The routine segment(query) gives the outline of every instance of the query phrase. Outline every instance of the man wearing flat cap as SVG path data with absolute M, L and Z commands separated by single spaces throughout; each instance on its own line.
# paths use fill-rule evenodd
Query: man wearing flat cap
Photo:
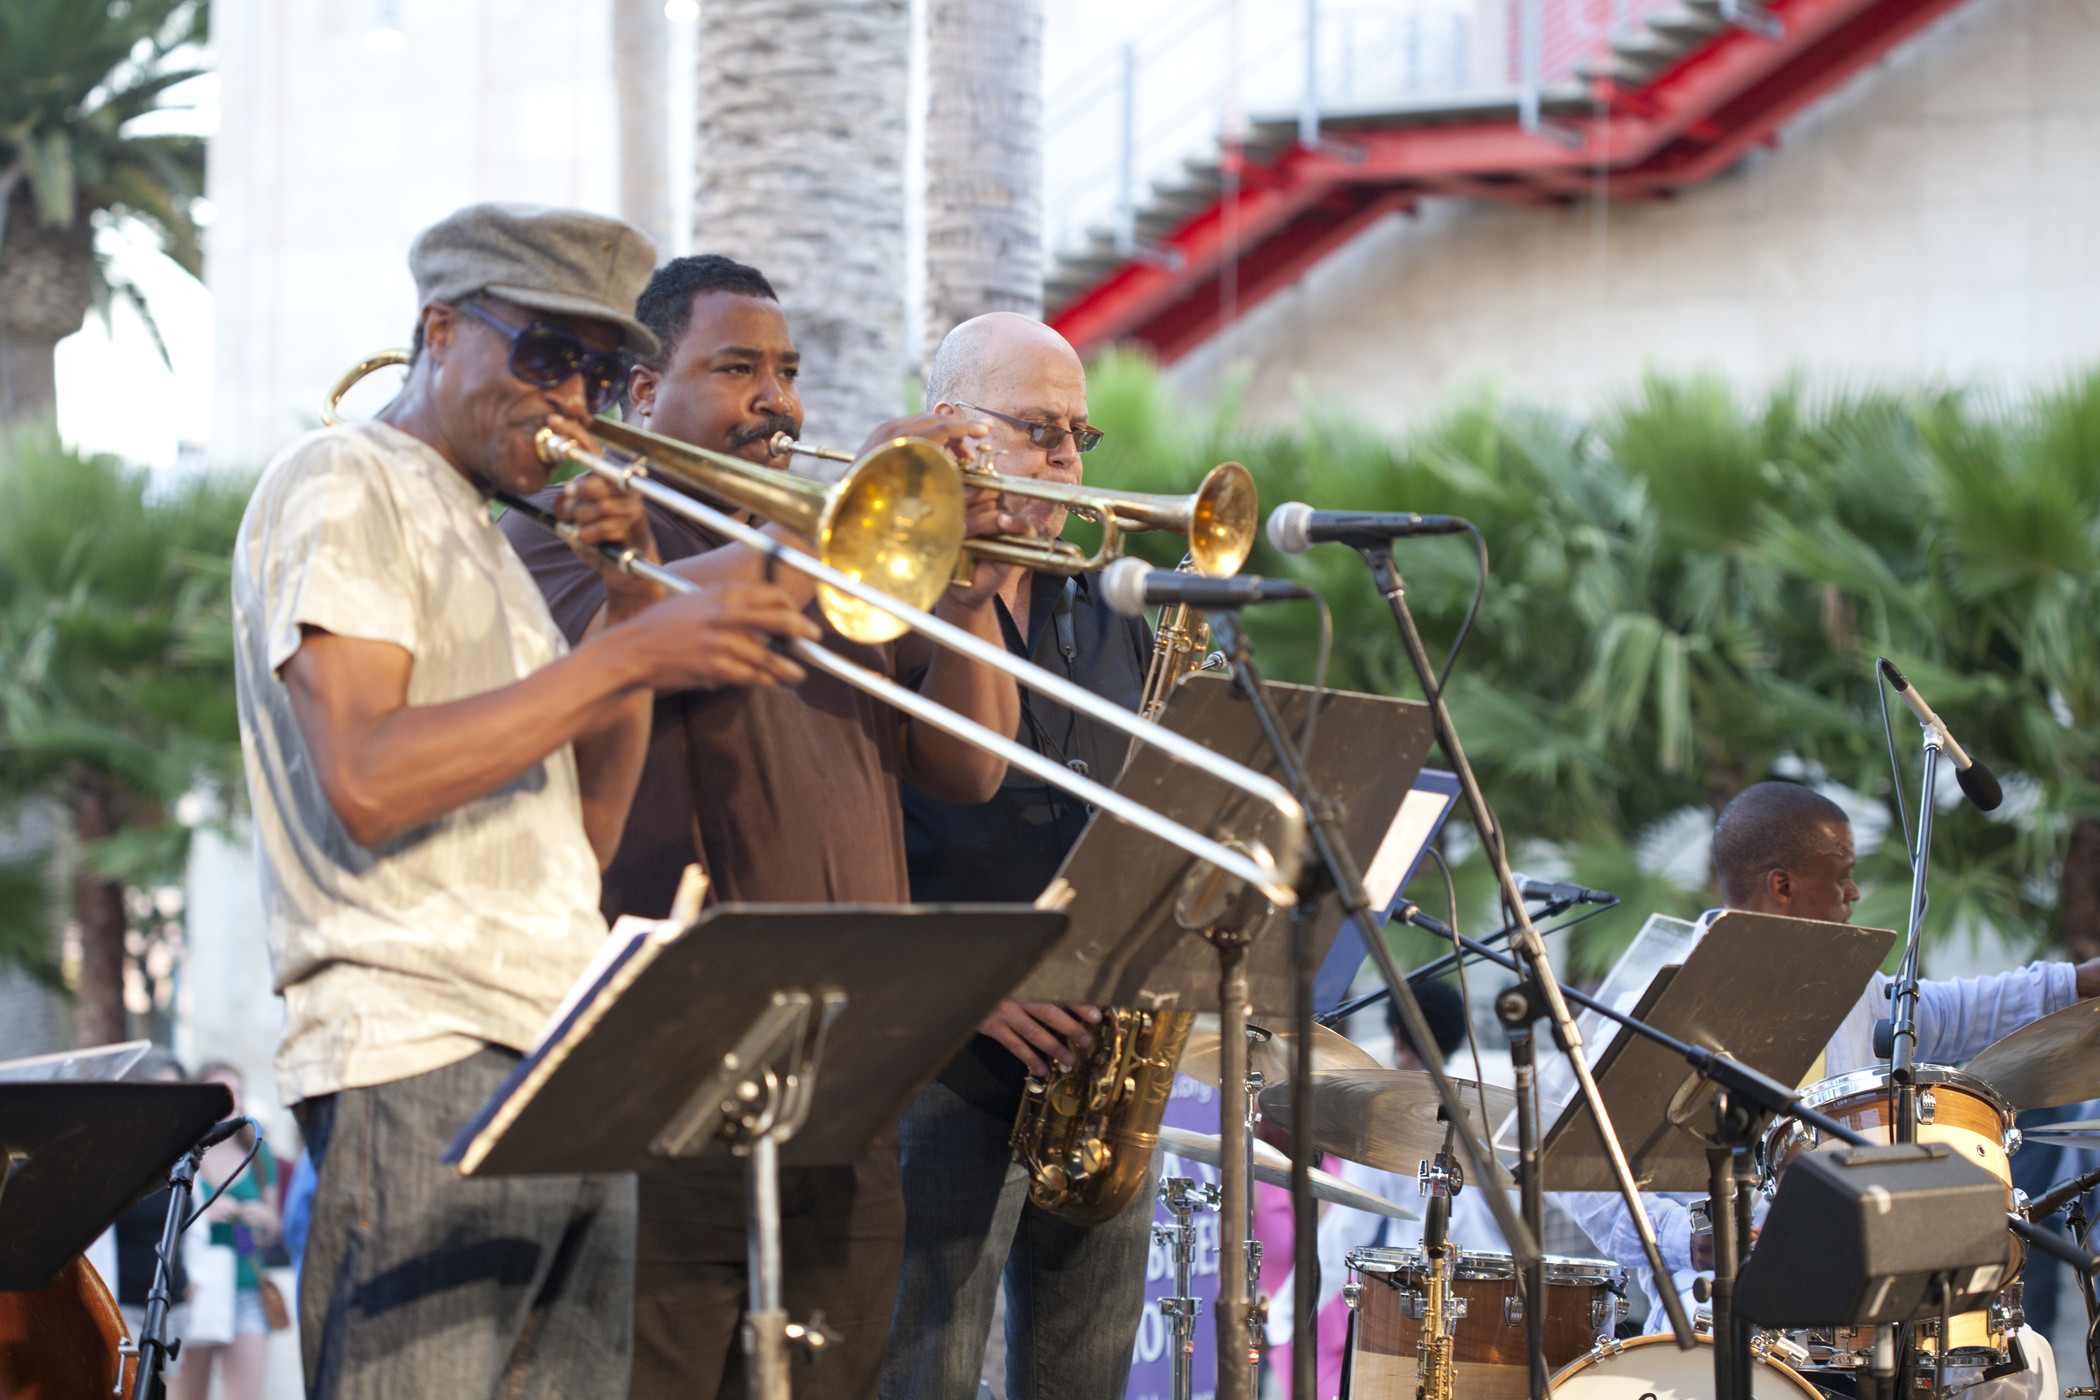
M 532 438 L 544 426 L 589 443 L 588 420 L 618 394 L 632 355 L 655 353 L 655 337 L 628 313 L 655 260 L 649 240 L 625 223 L 579 211 L 490 203 L 461 210 L 419 235 L 409 254 L 421 306 L 406 385 L 374 421 L 311 432 L 284 449 L 265 471 L 241 524 L 232 572 L 239 713 L 274 982 L 286 1005 L 277 1073 L 319 1172 L 299 1295 L 306 1394 L 317 1397 L 622 1395 L 630 1365 L 635 1193 L 631 1176 L 460 1179 L 441 1159 L 450 1139 L 509 1074 L 605 937 L 598 874 L 619 843 L 647 742 L 654 691 L 794 684 L 802 673 L 768 643 L 818 632 L 779 589 L 745 581 L 676 597 L 603 563 L 601 542 L 656 557 L 640 505 L 591 477 L 571 482 L 555 502 L 581 556 L 605 572 L 608 607 L 572 649 L 489 512 L 494 492 L 533 493 L 549 480 Z

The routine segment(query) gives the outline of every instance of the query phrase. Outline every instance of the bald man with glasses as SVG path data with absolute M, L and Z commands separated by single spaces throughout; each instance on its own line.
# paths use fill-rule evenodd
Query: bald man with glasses
M 1103 1399 L 1124 1394 L 1142 1310 L 1152 1212 L 1149 1187 L 1117 1218 L 1093 1227 L 1077 1227 L 1031 1205 L 1026 1170 L 1013 1162 L 1009 1140 L 1026 1079 L 1091 1048 L 1096 1008 L 1008 1002 L 997 1007 L 968 1047 L 918 1096 L 899 1124 L 906 1223 L 905 1261 L 882 1379 L 883 1400 L 974 1400 L 1001 1279 L 1007 1294 L 1007 1394 L 1010 1400 Z M 1103 436 L 1088 423 L 1084 367 L 1068 343 L 1049 327 L 1020 315 L 996 313 L 964 322 L 945 337 L 929 370 L 926 401 L 932 412 L 981 421 L 1000 474 L 1079 484 L 1083 457 Z M 903 811 L 913 900 L 1031 902 L 1047 884 L 1091 815 L 1084 802 L 1011 769 L 991 802 L 963 808 L 906 787 Z M 1148 627 L 1107 608 L 1094 573 L 1071 578 L 1017 569 L 998 594 L 1001 631 L 1010 651 L 1131 710 L 1140 702 L 1153 644 Z M 1104 783 L 1114 783 L 1129 748 L 1127 736 L 1023 688 L 1017 741 Z M 1039 538 L 1057 537 L 1066 513 L 1056 503 L 1009 497 L 1005 506 Z

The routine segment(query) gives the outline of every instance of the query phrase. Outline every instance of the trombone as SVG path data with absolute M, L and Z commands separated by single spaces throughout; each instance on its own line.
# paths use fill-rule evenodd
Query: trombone
M 778 473 L 601 417 L 592 426 L 618 444 L 619 456 L 594 451 L 547 427 L 535 434 L 535 451 L 548 465 L 574 463 L 781 564 L 803 571 L 827 590 L 896 624 L 943 645 L 1238 788 L 1268 808 L 1277 822 L 1274 853 L 1261 839 L 1215 840 L 841 656 L 802 638 L 787 642 L 786 651 L 798 661 L 886 702 L 897 710 L 1000 757 L 1013 766 L 1185 851 L 1255 890 L 1279 909 L 1296 903 L 1294 879 L 1304 851 L 1305 817 L 1299 802 L 1282 785 L 952 625 L 813 555 L 791 548 L 754 527 L 656 479 L 654 471 L 741 505 L 732 487 L 748 472 Z M 599 552 L 622 569 L 678 592 L 697 592 L 697 585 L 662 566 L 606 543 Z M 336 405 L 363 373 L 407 358 L 398 351 L 363 361 L 333 387 L 324 407 L 324 421 L 340 422 Z M 569 528 L 532 501 L 499 490 L 497 500 L 566 536 Z M 868 514 L 847 524 L 877 535 L 886 527 L 901 531 L 872 499 L 861 498 Z M 891 497 L 885 509 L 900 520 L 915 519 L 919 508 L 906 499 Z M 898 439 L 894 444 L 920 442 L 956 478 L 946 454 L 921 439 Z M 950 569 L 932 570 L 945 589 Z
M 592 423 L 593 434 L 637 456 L 649 455 L 660 473 L 724 502 L 792 529 L 814 543 L 818 560 L 854 579 L 877 579 L 884 593 L 925 612 L 933 608 L 955 575 L 965 527 L 964 493 L 951 459 L 938 446 L 919 438 L 897 438 L 871 451 L 833 485 L 811 481 L 657 435 L 602 416 Z M 844 637 L 871 645 L 901 636 L 910 625 L 826 584 L 819 584 L 820 602 L 828 622 Z M 335 382 L 323 402 L 323 424 L 340 423 L 340 401 L 358 381 L 380 368 L 409 362 L 406 351 L 386 350 L 360 361 Z
M 975 537 L 964 541 L 964 553 L 971 558 L 1018 565 L 1047 573 L 1070 575 L 1099 569 L 1121 554 L 1123 533 L 1162 529 L 1186 536 L 1196 572 L 1217 578 L 1236 574 L 1252 551 L 1259 511 L 1256 487 L 1248 471 L 1238 462 L 1225 462 L 1211 469 L 1195 492 L 1182 496 L 1132 492 L 997 474 L 981 465 L 965 465 L 961 472 L 966 483 L 1005 494 L 1054 502 L 1078 517 L 1102 526 L 1102 541 L 1091 556 L 1069 541 L 1016 536 Z M 781 431 L 768 440 L 768 450 L 777 458 L 791 453 L 853 464 L 854 454 L 839 449 L 803 444 Z

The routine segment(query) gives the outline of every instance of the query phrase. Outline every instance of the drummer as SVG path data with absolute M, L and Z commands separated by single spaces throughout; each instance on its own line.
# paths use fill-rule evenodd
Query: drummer
M 1847 924 L 1860 893 L 1853 879 L 1855 848 L 1851 825 L 1842 807 L 1812 789 L 1793 782 L 1767 781 L 1746 788 L 1721 812 L 1713 836 L 1713 860 L 1725 908 L 1705 912 L 1696 926 L 1700 934 L 1722 913 L 1730 909 Z M 1954 1066 L 1976 1055 L 1988 1044 L 2048 1014 L 2100 993 L 2100 958 L 2080 964 L 2041 962 L 1993 976 L 1919 983 L 1915 1062 Z M 1557 1198 L 1600 1248 L 1638 1275 L 1649 1301 L 1648 1328 L 1662 1331 L 1667 1321 L 1637 1234 L 1618 1195 L 1611 1193 L 1561 1193 Z M 1664 1258 L 1689 1313 L 1695 1306 L 1689 1289 L 1712 1265 L 1712 1235 L 1691 1233 L 1689 1204 L 1706 1199 L 1700 1194 L 1654 1193 L 1642 1196 Z M 1885 1063 L 1872 1048 L 1875 1023 L 1889 1015 L 1891 977 L 1877 972 L 1805 1078 L 1803 1084 Z

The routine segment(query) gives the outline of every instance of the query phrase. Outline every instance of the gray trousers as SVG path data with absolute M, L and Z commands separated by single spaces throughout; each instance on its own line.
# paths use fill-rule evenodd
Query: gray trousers
M 1006 1288 L 1007 1400 L 1123 1400 L 1143 1309 L 1153 1207 L 1151 1184 L 1118 1216 L 1092 1228 L 1072 1225 L 1028 1203 L 1026 1169 L 1010 1160 L 1011 1122 L 989 1115 L 937 1082 L 920 1093 L 899 1123 L 906 1215 L 905 1260 L 882 1377 L 881 1400 L 974 1400 L 1001 1277 Z
M 495 1400 L 625 1395 L 631 1358 L 635 1189 L 633 1176 L 461 1178 L 440 1158 L 451 1139 L 518 1063 L 516 1053 L 494 1046 L 426 1075 L 309 1099 L 297 1111 L 319 1174 L 301 1277 L 300 1324 L 306 1394 L 313 1400 L 388 1400 L 423 1395 Z

